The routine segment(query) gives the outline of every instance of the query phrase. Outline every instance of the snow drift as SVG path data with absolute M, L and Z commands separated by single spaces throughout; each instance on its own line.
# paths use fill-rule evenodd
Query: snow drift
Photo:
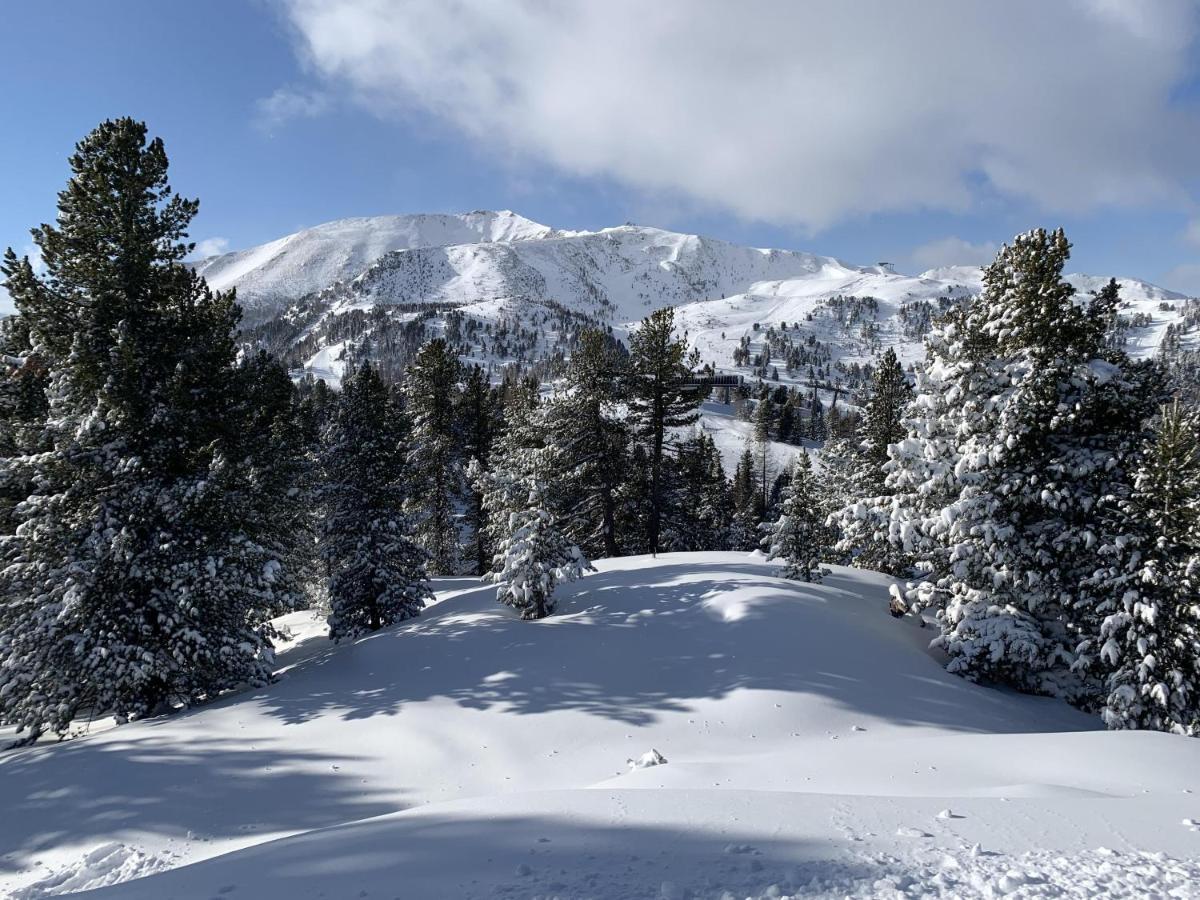
M 1138 894 L 1176 889 L 1199 874 L 1197 831 L 1179 824 L 1200 815 L 1200 743 L 1165 734 L 1099 732 L 1097 721 L 1058 702 L 989 689 L 948 675 L 926 648 L 930 632 L 887 615 L 889 578 L 837 567 L 821 586 L 786 582 L 758 555 L 709 553 L 599 561 L 598 572 L 561 589 L 561 615 L 526 623 L 493 601 L 493 588 L 465 578 L 440 581 L 439 601 L 419 619 L 337 648 L 310 631 L 283 653 L 279 683 L 173 717 L 137 723 L 60 745 L 29 748 L 0 759 L 0 889 L 28 898 L 108 885 L 94 895 L 113 898 L 284 897 L 703 896 L 867 895 L 916 886 L 934 896 L 986 895 L 1010 888 Z M 652 747 L 670 764 L 629 768 Z

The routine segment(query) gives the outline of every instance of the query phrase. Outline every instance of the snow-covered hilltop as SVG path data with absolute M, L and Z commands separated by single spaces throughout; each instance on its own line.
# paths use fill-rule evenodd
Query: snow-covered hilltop
M 252 308 L 288 300 L 324 289 L 339 281 L 354 278 L 386 254 L 395 251 L 486 242 L 511 242 L 542 238 L 557 232 L 506 210 L 500 211 L 478 211 L 462 214 L 423 214 L 350 218 L 322 224 L 249 249 L 222 254 L 200 261 L 195 267 L 215 289 L 237 288 L 242 303 Z
M 738 357 L 742 345 L 754 356 L 762 351 L 767 327 L 792 326 L 787 341 L 799 345 L 812 338 L 825 344 L 830 361 L 867 362 L 890 345 L 906 360 L 919 358 L 929 319 L 947 304 L 979 292 L 982 277 L 978 267 L 950 266 L 906 276 L 885 265 L 860 266 L 806 252 L 745 247 L 706 237 L 629 224 L 588 233 L 561 231 L 508 212 L 476 212 L 460 215 L 415 215 L 340 220 L 260 246 L 203 260 L 196 267 L 216 288 L 236 287 L 254 322 L 274 322 L 275 351 L 295 350 L 290 362 L 337 380 L 344 360 L 378 324 L 338 322 L 348 313 L 383 312 L 392 324 L 423 318 L 428 331 L 446 327 L 440 314 L 452 308 L 465 320 L 553 333 L 550 317 L 605 324 L 622 331 L 658 307 L 678 306 L 678 323 L 705 360 L 727 370 L 751 372 L 750 359 Z M 1143 356 L 1158 350 L 1168 326 L 1183 321 L 1182 295 L 1135 279 L 1121 279 L 1132 351 Z M 484 341 L 464 342 L 464 356 L 483 363 L 532 362 L 560 348 L 552 334 L 542 334 L 515 350 Z M 1099 289 L 1108 276 L 1072 275 L 1067 278 L 1083 295 Z M 849 309 L 838 298 L 860 298 Z
M 335 648 L 308 612 L 286 618 L 298 638 L 282 651 L 280 681 L 174 717 L 135 723 L 59 746 L 32 748 L 0 759 L 0 803 L 11 812 L 0 832 L 0 890 L 25 900 L 107 886 L 95 896 L 120 900 L 510 897 L 938 897 L 1187 896 L 1200 872 L 1196 862 L 1200 743 L 1160 733 L 1098 731 L 1097 721 L 1057 701 L 995 690 L 949 675 L 926 649 L 930 630 L 887 616 L 887 577 L 839 566 L 820 586 L 786 581 L 758 555 L 709 552 L 599 561 L 598 572 L 562 590 L 560 614 L 526 623 L 495 602 L 493 588 L 465 578 L 436 581 L 439 601 L 419 618 Z

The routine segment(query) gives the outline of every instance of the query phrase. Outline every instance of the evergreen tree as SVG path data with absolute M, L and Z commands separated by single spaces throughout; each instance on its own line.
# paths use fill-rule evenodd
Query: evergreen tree
M 575 580 L 591 567 L 581 550 L 564 534 L 549 507 L 548 498 L 553 449 L 546 446 L 544 426 L 537 403 L 537 386 L 531 383 L 518 392 L 506 410 L 506 428 L 498 442 L 492 471 L 474 470 L 489 513 L 489 531 L 496 550 L 488 580 L 497 584 L 497 600 L 516 609 L 523 619 L 540 619 L 554 612 L 554 591 L 559 582 Z
M 824 406 L 814 386 L 810 399 L 810 409 L 805 437 L 819 443 L 824 442 L 828 435 Z
M 732 496 L 733 512 L 730 534 L 730 549 L 751 550 L 759 545 L 759 526 L 763 519 L 765 512 L 761 493 L 758 489 L 754 472 L 755 468 L 753 455 L 750 449 L 746 449 L 740 457 L 736 468 L 731 491 Z
M 554 478 L 560 483 L 559 502 L 564 530 L 587 552 L 596 556 L 614 557 L 620 555 L 617 530 L 620 485 L 628 462 L 628 437 L 616 406 L 621 399 L 620 384 L 626 368 L 624 357 L 612 340 L 602 330 L 590 329 L 580 333 L 578 344 L 567 367 L 564 390 L 555 398 L 548 411 L 548 434 L 555 446 L 554 462 L 561 468 Z
M 820 506 L 819 494 L 810 459 L 806 452 L 798 452 L 791 468 L 789 483 L 783 492 L 781 514 L 774 523 L 764 523 L 762 545 L 769 559 L 783 559 L 782 576 L 789 579 L 818 583 L 824 574 L 819 563 L 828 551 L 828 532 Z
M 760 504 L 764 510 L 769 506 L 770 486 L 774 476 L 771 460 L 771 438 L 773 419 L 773 404 L 768 396 L 763 396 L 756 405 L 752 421 L 753 427 L 753 438 L 755 477 L 760 497 Z
M 461 367 L 452 349 L 444 339 L 436 338 L 422 345 L 408 371 L 405 382 L 405 394 L 412 425 L 408 455 L 409 475 L 413 485 L 408 501 L 408 511 L 414 522 L 416 542 L 428 553 L 431 572 L 438 575 L 457 574 L 459 563 L 459 536 L 456 512 L 464 493 L 463 461 L 459 452 L 457 396 Z
M 302 417 L 306 412 L 284 365 L 262 350 L 245 358 L 236 373 L 238 383 L 235 420 L 243 424 L 238 433 L 230 435 L 231 455 L 241 460 L 244 477 L 230 481 L 230 489 L 238 494 L 225 499 L 235 507 L 246 511 L 243 520 L 244 534 L 279 560 L 291 586 L 272 611 L 275 616 L 287 612 L 305 584 L 318 578 L 315 523 L 312 511 L 316 506 L 314 473 Z
M 1096 609 L 1103 616 L 1097 638 L 1081 646 L 1081 660 L 1090 661 L 1105 674 L 1102 714 L 1110 728 L 1146 728 L 1194 735 L 1200 732 L 1200 413 L 1176 402 L 1163 409 L 1157 432 L 1137 471 L 1133 493 L 1121 511 L 1136 525 L 1112 548 L 1113 566 L 1096 572 L 1096 588 L 1108 597 Z
M 321 554 L 327 565 L 330 612 L 328 623 L 332 640 L 350 639 L 417 615 L 432 596 L 425 570 L 425 555 L 409 537 L 404 515 L 405 452 L 401 440 L 399 417 L 386 385 L 368 362 L 344 381 L 325 443 L 322 492 L 325 512 L 321 534 Z
M 33 354 L 27 322 L 19 315 L 0 320 L 0 441 L 0 459 L 15 459 L 47 448 L 44 424 L 48 408 L 47 401 L 48 374 L 42 361 Z M 28 467 L 0 466 L 0 535 L 12 534 L 19 523 L 16 506 L 34 491 L 33 473 Z
M 667 503 L 665 471 L 665 461 L 671 449 L 671 430 L 695 423 L 698 417 L 696 410 L 702 398 L 701 392 L 686 383 L 699 363 L 697 353 L 688 354 L 684 343 L 673 338 L 674 310 L 668 307 L 649 315 L 631 336 L 628 406 L 636 437 L 646 448 L 649 467 L 649 505 L 646 518 L 646 536 L 649 553 L 659 552 L 663 512 Z
M 905 438 L 905 430 L 902 420 L 904 414 L 913 397 L 913 391 L 892 348 L 887 348 L 873 374 L 871 395 L 866 404 L 865 415 L 859 433 L 864 455 L 878 473 L 879 485 L 883 484 L 883 467 L 888 458 L 888 446 Z
M 907 594 L 914 607 L 936 609 L 950 669 L 970 677 L 1004 681 L 1026 690 L 1062 694 L 1083 703 L 1096 687 L 1070 673 L 1079 639 L 1094 632 L 1094 618 L 1107 593 L 1091 576 L 1106 565 L 1105 549 L 1122 539 L 1118 505 L 1131 489 L 1130 463 L 1141 440 L 1142 425 L 1161 391 L 1154 367 L 1134 364 L 1107 345 L 1107 316 L 1073 300 L 1073 288 L 1060 276 L 1070 248 L 1063 233 L 1039 230 L 1018 236 L 985 271 L 983 296 L 949 314 L 927 340 L 927 361 L 918 374 L 917 397 L 905 422 L 907 437 L 890 448 L 887 487 L 893 494 L 880 500 L 890 517 L 889 535 L 901 549 L 915 555 L 925 573 Z
M 482 368 L 474 365 L 468 373 L 460 403 L 460 429 L 462 436 L 462 457 L 470 463 L 475 462 L 474 472 L 487 471 L 492 443 L 499 426 L 499 401 Z M 471 533 L 471 546 L 476 575 L 484 575 L 490 566 L 491 551 L 487 538 L 487 519 L 482 493 L 473 487 L 477 479 L 468 477 L 467 518 Z
M 45 425 L 33 443 L 46 449 L 3 459 L 4 479 L 27 479 L 35 488 L 17 509 L 18 527 L 3 542 L 4 567 L 0 577 L 0 720 L 36 734 L 47 729 L 65 734 L 74 718 L 112 714 L 120 721 L 203 699 L 240 684 L 265 684 L 272 666 L 270 617 L 295 603 L 294 587 L 265 518 L 273 513 L 280 479 L 265 470 L 247 433 L 254 424 L 233 342 L 239 315 L 232 293 L 215 293 L 182 261 L 193 247 L 184 240 L 198 203 L 174 195 L 167 180 L 168 161 L 161 140 L 147 141 L 145 126 L 128 118 L 105 122 L 78 144 L 70 162 L 73 176 L 59 196 L 57 222 L 33 231 L 46 268 L 43 276 L 9 250 L 2 265 L 8 288 L 28 330 L 30 351 L 47 372 Z
M 842 441 L 830 441 L 822 455 L 841 496 L 829 523 L 839 531 L 838 550 L 850 557 L 853 566 L 894 575 L 907 575 L 912 567 L 912 558 L 888 539 L 889 512 L 886 498 L 890 493 L 885 477 L 889 446 L 905 437 L 903 417 L 914 395 L 893 350 L 888 348 L 873 375 L 871 392 L 855 445 Z

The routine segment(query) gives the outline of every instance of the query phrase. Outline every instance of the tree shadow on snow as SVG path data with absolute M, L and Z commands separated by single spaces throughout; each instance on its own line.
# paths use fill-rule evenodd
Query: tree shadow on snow
M 333 714 L 348 720 L 401 713 L 405 705 L 444 696 L 472 709 L 499 708 L 522 715 L 570 709 L 634 725 L 651 724 L 662 712 L 689 712 L 697 700 L 719 698 L 741 689 L 769 690 L 821 696 L 848 710 L 905 725 L 937 726 L 959 731 L 1012 733 L 1033 730 L 1064 730 L 1064 707 L 1058 702 L 980 687 L 948 674 L 924 648 L 933 634 L 887 616 L 887 589 L 878 587 L 878 598 L 865 597 L 862 576 L 834 572 L 819 586 L 782 581 L 760 563 L 686 561 L 641 569 L 599 572 L 563 589 L 559 614 L 538 622 L 521 621 L 493 601 L 494 589 L 485 585 L 415 621 L 367 638 L 348 651 L 333 650 L 295 670 L 284 682 L 254 696 L 261 707 L 291 724 Z M 731 575 L 727 581 L 713 581 L 712 569 Z M 1089 727 L 1081 714 L 1076 729 Z
M 0 828 L 0 871 L 13 871 L 32 855 L 59 845 L 108 838 L 123 830 L 155 832 L 187 841 L 308 829 L 391 812 L 404 807 L 397 797 L 373 799 L 359 779 L 340 776 L 337 770 L 353 756 L 300 751 L 259 741 L 240 747 L 229 742 L 159 738 L 152 727 L 138 727 L 129 740 L 110 733 L 101 740 L 81 740 L 26 749 L 6 755 L 0 763 L 0 807 L 17 825 Z
M 174 900 L 247 896 L 267 900 L 361 897 L 430 900 L 434 898 L 556 897 L 601 897 L 612 900 L 653 897 L 710 897 L 730 888 L 739 896 L 761 896 L 774 884 L 777 893 L 824 887 L 835 891 L 873 882 L 889 872 L 863 858 L 840 854 L 828 842 L 769 840 L 741 835 L 735 826 L 723 833 L 658 826 L 580 822 L 556 815 L 537 813 L 529 815 L 438 815 L 398 816 L 353 823 L 251 848 L 91 893 L 98 900 Z

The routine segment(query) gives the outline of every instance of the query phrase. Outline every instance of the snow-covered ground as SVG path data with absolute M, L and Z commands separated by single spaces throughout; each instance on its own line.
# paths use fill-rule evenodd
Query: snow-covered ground
M 493 589 L 468 578 L 439 582 L 439 601 L 419 619 L 342 647 L 329 644 L 310 613 L 292 614 L 279 683 L 179 715 L 124 726 L 66 743 L 29 748 L 0 758 L 0 893 L 27 899 L 99 887 L 96 898 L 285 898 L 945 896 L 1194 896 L 1199 867 L 1200 742 L 1157 733 L 1109 733 L 1059 702 L 979 687 L 945 673 L 926 647 L 930 633 L 886 614 L 888 578 L 839 567 L 819 586 L 785 583 L 759 555 L 709 553 L 599 561 L 597 572 L 562 590 L 562 613 L 542 622 L 521 622 L 493 601 Z M 652 750 L 666 762 L 631 767 Z

